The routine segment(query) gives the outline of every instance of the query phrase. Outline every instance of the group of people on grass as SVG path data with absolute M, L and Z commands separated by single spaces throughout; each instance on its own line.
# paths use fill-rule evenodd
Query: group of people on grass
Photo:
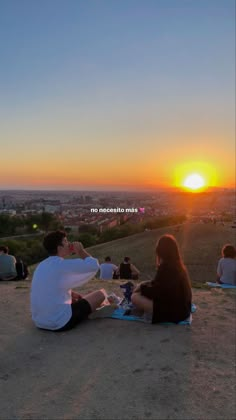
M 103 305 L 108 297 L 104 289 L 94 291 L 83 296 L 72 290 L 83 285 L 93 278 L 100 268 L 100 277 L 104 279 L 112 279 L 115 272 L 119 275 L 121 279 L 127 279 L 123 275 L 128 273 L 127 267 L 122 271 L 123 266 L 129 266 L 129 276 L 138 275 L 139 272 L 127 256 L 119 267 L 113 264 L 110 257 L 106 258 L 104 263 L 100 265 L 97 259 L 92 257 L 83 247 L 80 242 L 69 243 L 64 231 L 54 231 L 45 236 L 43 244 L 49 256 L 37 266 L 33 276 L 31 290 L 31 306 L 32 318 L 37 328 L 55 331 L 65 331 L 72 328 L 87 318 L 92 318 L 99 312 L 100 316 L 114 312 L 115 305 Z M 141 282 L 133 289 L 131 299 L 134 306 L 138 310 L 151 316 L 152 323 L 165 322 L 177 323 L 188 318 L 191 312 L 192 295 L 191 284 L 187 270 L 182 260 L 176 239 L 171 235 L 166 234 L 159 239 L 155 248 L 156 264 L 156 273 L 153 280 Z M 236 284 L 236 248 L 230 244 L 226 244 L 222 250 L 222 258 L 218 261 L 217 274 L 218 283 Z M 12 265 L 16 264 L 14 257 L 8 254 L 8 249 L 0 246 L 0 278 L 5 279 L 2 271 L 6 265 L 6 256 L 11 257 Z M 67 257 L 73 253 L 76 257 L 72 259 Z M 13 269 L 12 280 L 15 274 Z
M 138 280 L 138 275 L 139 277 L 140 272 L 131 261 L 130 257 L 124 257 L 124 259 L 122 263 L 118 266 L 112 263 L 111 259 L 108 255 L 105 259 L 104 263 L 100 264 L 100 279 L 103 280 L 117 279 Z
M 44 244 L 49 256 L 37 266 L 33 276 L 31 291 L 31 304 L 32 318 L 35 324 L 39 328 L 57 331 L 64 331 L 70 329 L 87 318 L 92 318 L 97 309 L 103 305 L 108 296 L 104 289 L 95 291 L 82 296 L 71 290 L 83 285 L 95 276 L 99 269 L 104 274 L 103 264 L 99 264 L 98 260 L 94 258 L 85 250 L 80 242 L 69 243 L 64 231 L 55 231 L 48 234 L 44 239 Z M 131 301 L 137 309 L 151 315 L 152 323 L 165 322 L 172 322 L 177 323 L 188 318 L 191 312 L 192 295 L 191 284 L 187 270 L 182 260 L 176 239 L 171 235 L 165 234 L 158 240 L 155 251 L 157 271 L 153 280 L 139 283 L 132 292 Z M 226 245 L 223 249 L 223 256 L 218 265 L 218 282 L 231 281 L 236 284 L 236 249 L 231 245 Z M 114 311 L 114 306 L 104 305 L 99 311 L 99 315 L 109 310 Z M 118 270 L 122 279 L 120 267 L 114 265 L 110 274 Z M 68 259 L 64 258 L 70 255 L 72 251 L 78 258 Z M 109 258 L 104 264 L 112 264 Z M 124 264 L 131 264 L 129 258 Z

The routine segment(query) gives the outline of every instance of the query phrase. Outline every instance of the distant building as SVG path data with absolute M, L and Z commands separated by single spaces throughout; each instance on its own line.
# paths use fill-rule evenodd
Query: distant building
M 116 219 L 108 220 L 110 219 L 106 219 L 99 221 L 97 224 L 100 234 L 101 233 L 105 230 L 110 229 L 118 225 L 118 220 Z
M 44 211 L 48 213 L 53 213 L 60 212 L 60 205 L 55 205 L 48 204 L 44 205 Z
M 0 215 L 1 214 L 12 216 L 15 216 L 16 214 L 16 210 L 10 209 L 1 209 L 0 211 Z

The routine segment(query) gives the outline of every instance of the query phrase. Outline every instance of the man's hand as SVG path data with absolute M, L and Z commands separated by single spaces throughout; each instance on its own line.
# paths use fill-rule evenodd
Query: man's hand
M 74 251 L 79 257 L 83 259 L 87 257 L 91 256 L 84 248 L 81 242 L 77 242 L 77 241 L 72 243 Z
M 78 301 L 83 298 L 83 296 L 76 292 L 72 291 L 71 293 L 72 303 L 74 303 Z
M 82 250 L 84 249 L 82 243 L 77 241 L 73 242 L 72 241 L 73 250 L 75 253 L 79 255 Z

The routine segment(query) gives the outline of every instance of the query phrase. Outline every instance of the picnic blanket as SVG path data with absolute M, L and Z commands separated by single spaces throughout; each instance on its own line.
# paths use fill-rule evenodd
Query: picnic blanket
M 110 317 L 110 318 L 117 319 L 125 320 L 142 322 L 147 323 L 151 323 L 152 321 L 151 316 L 145 314 L 144 316 L 126 315 L 125 316 L 126 309 L 121 307 L 120 305 L 117 309 L 116 308 Z M 185 320 L 182 321 L 177 324 L 170 322 L 159 323 L 162 325 L 191 325 L 192 321 L 192 315 L 196 310 L 196 305 L 192 304 L 191 312 L 192 312 L 189 317 Z
M 236 287 L 236 285 L 226 284 L 222 284 L 211 282 L 206 282 L 207 285 L 211 287 L 216 287 L 224 289 L 235 289 Z

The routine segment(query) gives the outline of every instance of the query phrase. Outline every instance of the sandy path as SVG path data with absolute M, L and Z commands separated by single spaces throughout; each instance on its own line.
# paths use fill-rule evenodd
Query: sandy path
M 194 300 L 198 307 L 191 326 L 154 326 L 146 324 L 106 319 L 86 322 L 70 332 L 56 334 L 35 329 L 31 322 L 29 307 L 29 288 L 16 288 L 16 283 L 2 283 L 0 300 L 1 316 L 0 339 L 1 343 L 0 378 L 1 419 L 199 419 L 209 420 L 222 419 L 228 420 L 236 418 L 235 401 L 235 291 L 209 290 L 193 290 Z

